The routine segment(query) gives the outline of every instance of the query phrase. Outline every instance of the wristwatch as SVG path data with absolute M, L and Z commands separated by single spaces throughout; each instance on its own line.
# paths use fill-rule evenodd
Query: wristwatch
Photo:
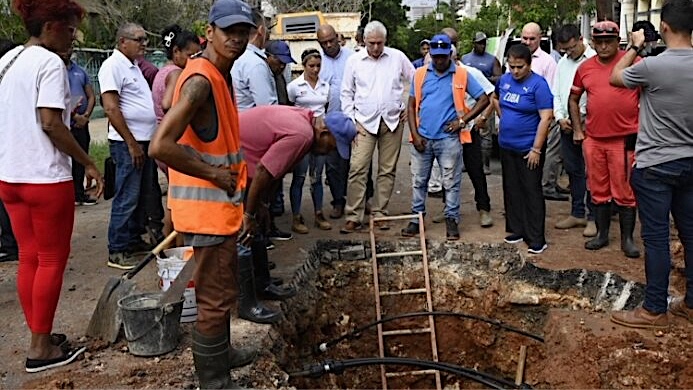
M 639 47 L 634 45 L 630 45 L 628 49 L 633 49 L 637 52 L 635 53 L 640 53 L 643 49 L 643 47 Z
M 464 129 L 465 128 L 467 124 L 465 120 L 463 118 L 459 118 L 459 121 L 460 129 Z

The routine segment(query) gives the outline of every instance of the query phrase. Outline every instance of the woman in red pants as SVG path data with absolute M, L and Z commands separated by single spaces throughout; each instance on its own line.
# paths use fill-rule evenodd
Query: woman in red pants
M 102 195 L 103 183 L 101 175 L 94 163 L 78 144 L 69 131 L 70 115 L 72 110 L 68 80 L 65 65 L 56 53 L 66 52 L 70 47 L 84 12 L 83 8 L 73 0 L 13 0 L 13 8 L 21 18 L 30 37 L 26 43 L 11 50 L 0 59 L 0 101 L 4 102 L 0 107 L 0 196 L 7 209 L 19 248 L 19 264 L 17 274 L 17 287 L 19 298 L 31 336 L 25 367 L 27 372 L 37 372 L 65 365 L 75 360 L 85 349 L 67 350 L 60 347 L 66 338 L 51 333 L 69 252 L 74 219 L 74 193 L 72 181 L 70 156 L 85 166 L 87 178 L 96 179 L 98 196 Z

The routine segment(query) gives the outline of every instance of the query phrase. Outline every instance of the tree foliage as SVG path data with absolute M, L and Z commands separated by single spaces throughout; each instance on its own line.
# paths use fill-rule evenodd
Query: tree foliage
M 285 0 L 273 0 L 272 4 L 278 13 L 284 13 L 310 11 L 319 11 L 328 13 L 335 12 L 357 12 L 360 10 L 363 0 Z
M 466 53 L 470 51 L 472 47 L 472 41 L 476 32 L 483 32 L 489 37 L 498 36 L 504 32 L 508 26 L 508 11 L 501 6 L 494 4 L 484 4 L 477 14 L 475 18 L 465 18 L 460 22 L 458 30 L 459 39 L 458 50 L 462 53 Z
M 554 29 L 566 23 L 574 23 L 577 19 L 578 15 L 585 9 L 590 6 L 593 1 L 573 0 L 500 0 L 501 5 L 509 14 L 512 26 L 520 28 L 525 24 L 531 22 L 535 22 L 539 24 L 543 30 Z
M 99 12 L 89 16 L 85 23 L 84 34 L 84 44 L 91 47 L 110 48 L 114 46 L 116 31 L 123 22 L 133 22 L 142 25 L 150 36 L 151 46 L 160 46 L 160 32 L 168 25 L 176 23 L 185 29 L 193 29 L 196 21 L 205 20 L 211 4 L 211 0 L 188 1 L 170 0 L 98 0 Z
M 401 5 L 400 0 L 364 0 L 360 10 L 362 17 L 361 27 L 365 26 L 369 21 L 377 20 L 383 23 L 387 29 L 388 33 L 388 45 L 402 50 L 406 48 L 408 44 L 408 33 L 409 35 L 408 21 L 406 15 L 407 8 Z

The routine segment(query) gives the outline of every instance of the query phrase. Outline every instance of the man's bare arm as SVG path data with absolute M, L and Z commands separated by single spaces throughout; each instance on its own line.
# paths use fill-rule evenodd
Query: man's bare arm
M 134 137 L 128 126 L 120 108 L 120 101 L 119 94 L 114 91 L 107 91 L 102 94 L 102 102 L 104 107 L 104 111 L 110 123 L 116 131 L 123 139 L 126 144 L 134 166 L 138 168 L 142 167 L 144 163 L 144 152 L 142 148 Z
M 232 173 L 228 167 L 215 167 L 192 155 L 176 142 L 182 137 L 188 125 L 199 111 L 208 101 L 211 91 L 211 86 L 208 80 L 202 76 L 197 75 L 190 78 L 183 84 L 179 101 L 171 108 L 162 121 L 150 144 L 149 153 L 150 157 L 155 158 L 165 163 L 170 167 L 182 173 L 214 182 L 217 186 L 232 194 L 235 190 L 235 177 L 236 173 Z

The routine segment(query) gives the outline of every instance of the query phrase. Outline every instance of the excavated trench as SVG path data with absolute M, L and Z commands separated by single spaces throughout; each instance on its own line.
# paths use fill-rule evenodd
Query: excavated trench
M 441 374 L 442 387 L 451 388 L 514 387 L 521 347 L 526 347 L 525 368 L 520 387 L 549 387 L 579 385 L 580 381 L 562 381 L 566 376 L 552 372 L 552 361 L 561 363 L 569 373 L 572 356 L 558 356 L 568 352 L 572 330 L 564 329 L 567 313 L 582 313 L 635 307 L 643 298 L 643 286 L 608 273 L 580 270 L 554 271 L 538 268 L 523 259 L 514 246 L 503 244 L 456 244 L 427 242 L 433 309 L 441 314 L 435 316 L 438 357 L 447 367 Z M 360 328 L 376 320 L 370 247 L 366 242 L 340 241 L 320 241 L 309 254 L 306 263 L 297 272 L 293 282 L 300 294 L 282 305 L 286 318 L 275 327 L 279 335 L 272 348 L 282 370 L 290 374 L 287 385 L 305 389 L 341 388 L 382 389 L 380 366 L 367 358 L 378 358 L 377 327 Z M 405 290 L 425 287 L 420 255 L 379 260 L 380 290 Z M 432 361 L 430 333 L 385 337 L 385 357 Z M 383 317 L 427 311 L 425 294 L 381 297 Z M 435 375 L 401 376 L 388 379 L 388 388 L 436 388 Z M 383 323 L 383 330 L 416 329 L 427 328 L 428 316 L 415 316 Z M 417 240 L 380 243 L 377 253 L 419 250 Z M 431 368 L 387 364 L 386 372 L 401 372 Z M 596 387 L 607 385 L 585 381 Z

